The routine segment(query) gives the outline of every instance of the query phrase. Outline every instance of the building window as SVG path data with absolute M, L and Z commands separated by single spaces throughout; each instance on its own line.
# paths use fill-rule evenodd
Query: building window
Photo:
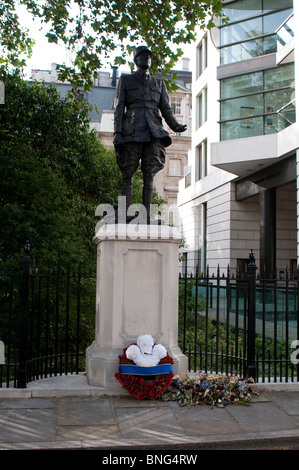
M 182 163 L 180 159 L 170 158 L 169 161 L 169 176 L 182 176 Z
M 277 133 L 295 122 L 294 77 L 294 64 L 288 64 L 283 66 L 263 71 L 228 78 L 221 81 L 220 117 L 221 128 L 221 140 L 225 140 Z
M 196 147 L 196 153 L 195 172 L 195 179 L 196 181 L 201 179 L 206 176 L 207 176 L 207 142 L 206 140 L 202 142 L 201 143 L 201 144 Z
M 182 103 L 182 99 L 180 98 L 171 98 L 171 107 L 173 114 L 182 114 L 181 103 Z
M 197 78 L 201 75 L 206 68 L 208 64 L 208 56 L 207 51 L 208 43 L 208 39 L 207 35 L 203 37 L 197 48 L 196 63 L 196 72 Z
M 220 62 L 222 65 L 244 60 L 263 55 L 277 52 L 277 36 L 276 32 L 280 25 L 286 20 L 293 10 L 293 4 L 292 0 L 287 0 L 283 3 L 279 0 L 244 0 L 230 2 L 223 7 L 223 12 L 229 19 L 228 23 L 220 26 Z
M 208 110 L 207 103 L 207 88 L 204 88 L 200 94 L 197 98 L 198 110 L 198 128 L 202 126 L 207 120 L 207 108 Z

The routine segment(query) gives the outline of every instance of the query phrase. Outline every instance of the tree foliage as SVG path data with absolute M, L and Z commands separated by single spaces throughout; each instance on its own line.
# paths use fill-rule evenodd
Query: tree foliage
M 7 67 L 8 64 L 15 68 L 25 66 L 26 56 L 30 56 L 34 42 L 29 36 L 29 31 L 21 26 L 18 15 L 16 14 L 15 7 L 15 0 L 5 0 L 0 3 L 0 64 L 1 68 Z
M 1 174 L 0 187 L 0 258 L 6 259 L 23 249 L 26 238 L 30 240 L 33 254 L 52 260 L 93 262 L 94 245 L 92 239 L 98 219 L 95 215 L 96 206 L 103 203 L 115 204 L 121 192 L 121 174 L 117 166 L 113 149 L 106 149 L 89 127 L 88 106 L 83 100 L 80 104 L 67 98 L 62 99 L 53 85 L 48 87 L 41 83 L 29 83 L 19 78 L 7 75 L 1 77 L 5 85 L 5 104 L 0 105 L 0 170 Z M 142 185 L 141 176 L 134 181 L 134 202 L 141 201 Z
M 193 42 L 196 36 L 196 30 L 198 26 L 210 28 L 214 25 L 213 19 L 221 14 L 222 0 L 208 0 L 202 1 L 180 0 L 166 1 L 160 0 L 19 0 L 35 18 L 39 18 L 47 28 L 46 35 L 49 42 L 62 43 L 69 49 L 74 51 L 74 61 L 73 68 L 60 63 L 60 78 L 70 80 L 74 84 L 89 87 L 92 81 L 92 74 L 104 66 L 105 60 L 111 62 L 111 55 L 115 55 L 115 66 L 125 63 L 135 47 L 141 44 L 146 44 L 153 52 L 152 73 L 156 73 L 158 69 L 162 69 L 165 74 L 171 71 L 184 51 L 178 46 Z M 0 12 L 2 29 L 0 33 L 0 46 L 2 50 L 2 64 L 6 61 L 12 63 L 12 56 L 20 52 L 29 52 L 32 44 L 28 38 L 28 33 L 20 25 L 20 18 L 13 12 L 18 0 L 6 0 Z

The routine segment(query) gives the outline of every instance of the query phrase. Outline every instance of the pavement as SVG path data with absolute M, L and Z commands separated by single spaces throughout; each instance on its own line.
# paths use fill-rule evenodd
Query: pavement
M 229 405 L 224 408 L 212 408 L 206 405 L 193 407 L 182 407 L 175 402 L 165 402 L 158 400 L 136 400 L 125 392 L 118 395 L 106 395 L 100 387 L 89 386 L 85 374 L 78 374 L 48 378 L 28 384 L 27 389 L 0 388 L 0 450 L 93 450 L 110 452 L 109 457 L 141 450 L 149 455 L 167 450 L 180 456 L 187 452 L 195 455 L 202 450 L 299 450 L 299 383 L 280 383 L 258 384 L 254 386 L 260 395 L 253 397 L 249 406 Z

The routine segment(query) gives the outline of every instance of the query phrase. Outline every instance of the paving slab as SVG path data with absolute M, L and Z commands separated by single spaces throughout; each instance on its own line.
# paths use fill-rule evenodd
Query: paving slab
M 292 416 L 296 416 L 296 414 L 299 418 L 299 393 L 297 392 L 286 392 L 281 391 L 277 392 L 265 393 L 265 395 L 269 397 L 274 404 L 285 411 L 288 415 Z
M 236 405 L 230 405 L 226 408 L 234 418 L 246 432 L 258 432 L 299 429 L 298 423 L 289 416 L 282 410 L 270 401 L 265 407 L 265 403 L 260 403 L 256 402 L 248 406 Z
M 100 425 L 111 425 L 116 424 L 114 410 L 112 406 L 111 399 L 107 398 L 91 397 L 58 397 L 56 403 L 57 426 L 61 426 Z
M 224 433 L 228 434 L 243 433 L 244 430 L 228 411 L 227 408 L 212 408 L 208 406 L 202 405 L 194 407 L 182 407 L 174 402 L 170 402 L 169 405 L 175 416 L 178 422 L 184 431 L 185 435 L 192 436 L 206 436 Z
M 132 407 L 128 408 L 118 408 L 115 410 L 118 419 L 120 432 L 123 439 L 130 438 L 139 438 L 141 437 L 151 439 L 159 438 L 162 436 L 173 436 L 184 435 L 184 431 L 180 426 L 171 410 L 167 407 Z
M 34 409 L 55 408 L 55 400 L 50 398 L 20 398 L 18 399 L 14 398 L 12 399 L 0 399 L 0 412 L 2 408 L 3 409 L 23 409 L 21 408 L 30 409 Z
M 0 410 L 0 442 L 17 442 L 40 441 L 55 441 L 56 437 L 56 414 L 54 409 L 33 409 L 15 408 L 17 409 Z

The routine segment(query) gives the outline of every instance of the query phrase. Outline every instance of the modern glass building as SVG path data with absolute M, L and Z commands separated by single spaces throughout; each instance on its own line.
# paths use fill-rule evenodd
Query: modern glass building
M 235 76 L 229 76 L 221 81 L 221 111 L 220 115 L 221 127 L 221 140 L 225 140 L 276 133 L 295 122 L 294 69 L 294 62 L 278 67 L 269 68 Z M 274 54 L 294 38 L 294 17 L 292 5 L 292 0 L 281 1 L 259 0 L 247 1 L 228 2 L 224 7 L 224 12 L 229 19 L 227 23 L 221 24 L 219 28 L 220 36 L 220 65 L 233 64 L 258 57 Z
M 219 265 L 225 269 L 229 263 L 232 269 L 243 270 L 250 249 L 254 250 L 258 267 L 271 274 L 276 268 L 282 276 L 288 266 L 289 271 L 295 273 L 298 265 L 298 243 L 297 210 L 299 199 L 297 191 L 297 157 L 299 146 L 299 132 L 296 105 L 296 85 L 298 79 L 299 41 L 295 26 L 299 21 L 299 4 L 294 0 L 236 0 L 223 2 L 223 17 L 216 28 L 210 32 L 199 31 L 195 51 L 195 67 L 193 73 L 193 122 L 192 145 L 184 180 L 180 181 L 179 209 L 185 246 L 184 256 L 189 258 L 189 266 L 205 269 L 206 264 L 215 269 Z

